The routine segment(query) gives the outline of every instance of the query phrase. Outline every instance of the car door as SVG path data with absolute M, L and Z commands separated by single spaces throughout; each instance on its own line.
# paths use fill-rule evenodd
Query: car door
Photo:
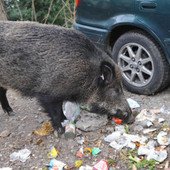
M 150 30 L 163 41 L 168 37 L 170 37 L 170 0 L 136 0 L 135 6 L 136 12 L 136 18 L 143 26 L 148 28 Z
M 126 14 L 133 13 L 134 9 L 134 0 L 82 0 L 77 10 L 78 15 L 76 21 L 78 23 L 93 26 L 100 28 L 109 28 L 112 23 L 110 22 L 115 22 L 116 18 L 114 19 L 117 15 L 122 15 Z

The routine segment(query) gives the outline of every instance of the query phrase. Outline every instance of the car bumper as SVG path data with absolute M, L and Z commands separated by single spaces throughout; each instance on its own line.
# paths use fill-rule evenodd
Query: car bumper
M 100 48 L 105 50 L 106 49 L 107 39 L 109 32 L 109 31 L 105 29 L 97 28 L 93 27 L 80 24 L 79 24 L 75 22 L 73 26 L 75 29 L 81 32 L 91 39 L 96 45 L 100 47 Z

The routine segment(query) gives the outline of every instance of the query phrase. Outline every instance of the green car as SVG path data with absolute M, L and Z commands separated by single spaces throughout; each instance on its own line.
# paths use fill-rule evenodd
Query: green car
M 80 31 L 90 38 L 93 42 L 106 51 L 111 50 L 113 60 L 119 65 L 123 73 L 123 84 L 131 91 L 140 94 L 148 94 L 146 95 L 154 94 L 162 90 L 170 84 L 170 0 L 76 0 L 76 19 L 74 24 L 74 28 Z

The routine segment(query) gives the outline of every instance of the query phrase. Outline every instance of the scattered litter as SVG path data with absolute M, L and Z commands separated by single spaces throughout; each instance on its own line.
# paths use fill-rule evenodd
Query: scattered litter
M 106 160 L 103 159 L 99 161 L 93 166 L 93 170 L 108 170 L 109 168 L 109 166 Z
M 116 124 L 121 124 L 123 120 L 118 118 L 113 117 L 113 121 L 114 120 Z
M 156 118 L 155 112 L 151 112 L 151 110 L 149 110 L 145 109 L 141 111 L 136 117 L 136 121 L 149 121 L 153 122 Z
M 65 138 L 68 139 L 68 138 L 71 139 L 75 138 L 75 124 L 73 123 L 68 123 L 65 128 Z
M 124 136 L 123 138 L 122 136 L 118 139 L 120 140 L 115 140 L 110 143 L 109 145 L 115 149 L 117 150 L 121 150 L 125 145 L 126 147 L 126 142 L 125 144 L 126 140 Z
M 167 152 L 168 151 L 164 150 L 159 151 L 153 150 L 152 149 L 149 155 L 148 153 L 147 160 L 149 160 L 153 159 L 159 162 L 163 162 L 167 157 Z
M 71 122 L 68 120 L 63 120 L 65 121 L 61 122 L 62 127 L 64 127 L 69 123 Z
M 75 163 L 75 167 L 79 167 L 83 165 L 83 164 L 82 160 L 77 160 Z
M 162 113 L 161 109 L 152 109 L 149 111 L 153 114 L 161 114 Z
M 45 166 L 49 167 L 49 170 L 57 170 L 55 169 L 59 170 L 63 170 L 64 167 L 66 167 L 66 164 L 62 162 L 55 159 L 53 159 L 49 162 L 51 163 Z
M 145 145 L 140 146 L 138 150 L 138 155 L 148 155 L 151 150 L 154 150 L 155 143 L 156 142 L 152 140 L 150 141 Z
M 77 103 L 69 102 L 69 101 L 65 103 L 63 107 L 63 112 L 66 117 L 69 121 L 69 123 L 73 123 L 79 115 L 80 113 L 80 105 L 76 104 Z
M 84 154 L 83 149 L 84 148 L 80 148 L 80 149 L 76 154 L 76 156 L 82 158 L 83 156 L 83 152 Z
M 87 155 L 89 152 L 91 155 L 92 151 L 89 147 L 85 147 L 87 148 L 84 148 L 84 155 Z
M 47 153 L 47 157 L 50 158 L 56 158 L 59 153 L 60 152 L 56 150 L 55 147 L 53 147 L 49 150 L 51 151 Z
M 119 131 L 121 133 L 125 133 L 125 131 L 126 131 L 124 126 L 122 125 L 119 125 L 115 126 L 115 131 Z
M 147 123 L 147 127 L 150 127 L 154 124 L 150 121 L 147 121 L 146 125 Z
M 98 148 L 94 148 L 92 151 L 92 154 L 93 156 L 101 152 L 102 151 Z
M 134 109 L 140 107 L 140 104 L 134 100 L 130 98 L 128 98 L 127 101 L 131 109 Z
M 0 137 L 3 137 L 4 138 L 9 136 L 10 134 L 11 133 L 7 130 L 5 130 L 0 133 Z
M 39 139 L 34 143 L 35 145 L 44 146 L 45 143 L 44 143 L 42 139 Z
M 85 141 L 84 138 L 79 139 L 81 138 L 77 139 L 77 143 L 82 145 L 84 142 Z
M 116 149 L 116 150 L 120 150 L 124 147 L 128 147 L 132 149 L 135 149 L 136 145 L 135 146 L 135 142 L 140 142 L 141 144 L 145 144 L 145 143 L 147 139 L 146 137 L 137 135 L 132 135 L 124 133 L 122 135 L 120 131 L 115 131 L 117 132 L 114 132 L 110 135 L 109 135 L 103 139 L 107 142 L 110 142 L 110 146 Z
M 94 113 L 90 113 L 84 110 L 81 112 L 80 119 L 77 121 L 76 126 L 77 128 L 84 131 L 91 131 L 96 130 L 103 126 L 107 124 L 108 120 L 107 118 L 107 114 L 103 115 L 98 114 Z
M 146 134 L 151 133 L 157 130 L 156 128 L 151 128 L 153 129 L 145 129 L 143 130 L 143 134 Z
M 137 132 L 141 132 L 143 130 L 143 126 L 139 125 L 137 125 L 134 127 L 134 131 Z
M 170 135 L 166 134 L 168 133 L 166 132 L 161 131 L 157 136 L 157 140 L 160 145 L 169 145 L 170 143 Z
M 140 144 L 140 142 L 135 142 L 135 145 L 138 147 L 142 146 L 144 144 Z
M 153 159 L 159 162 L 160 162 L 164 161 L 167 157 L 167 152 L 166 150 L 162 150 L 158 151 L 154 149 L 156 148 L 154 147 L 156 142 L 154 141 L 149 141 L 147 145 L 143 146 L 145 145 L 140 146 L 138 150 L 138 155 L 147 155 L 147 160 L 149 160 Z
M 104 146 L 104 143 L 103 145 L 102 140 L 98 140 L 95 146 L 98 147 L 102 146 L 100 145 Z
M 123 136 L 128 137 L 126 138 L 133 142 L 140 142 L 141 144 L 145 144 L 146 140 L 147 142 L 147 137 L 144 136 L 134 135 L 124 133 Z
M 12 162 L 16 160 L 18 160 L 22 162 L 26 162 L 26 160 L 30 158 L 31 151 L 27 149 L 23 149 L 17 152 L 12 153 L 10 156 L 10 161 L 12 161 Z
M 134 150 L 136 146 L 136 145 L 124 136 L 120 136 L 120 138 L 118 138 L 118 139 L 111 142 L 110 145 L 112 147 L 117 150 L 120 150 L 124 147 L 128 147 Z
M 115 131 L 117 132 L 114 132 L 103 139 L 107 142 L 111 142 L 117 139 L 121 136 L 121 132 L 119 131 Z
M 164 121 L 166 121 L 162 118 L 158 118 L 161 116 L 157 115 L 161 113 L 161 111 L 162 110 L 158 109 L 153 110 L 145 109 L 143 110 L 136 116 L 136 120 L 134 121 L 138 122 L 142 122 L 140 123 L 144 126 L 147 125 L 145 126 L 150 127 L 154 124 L 152 123 L 158 123 L 156 122 L 160 123 Z
M 86 165 L 87 166 L 82 166 L 78 169 L 81 170 L 90 170 L 94 169 L 90 166 Z
M 160 123 L 162 123 L 166 120 L 163 118 L 159 118 L 158 121 Z
M 42 128 L 38 130 L 35 130 L 34 133 L 35 134 L 42 136 L 46 136 L 50 134 L 54 131 L 52 126 L 50 122 L 45 122 L 42 124 Z

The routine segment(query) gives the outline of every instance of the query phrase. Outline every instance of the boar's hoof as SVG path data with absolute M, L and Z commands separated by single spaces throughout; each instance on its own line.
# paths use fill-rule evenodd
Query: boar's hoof
M 65 130 L 64 127 L 60 127 L 54 126 L 55 131 L 59 132 L 58 133 L 58 135 L 60 135 L 64 134 Z
M 17 113 L 18 112 L 10 111 L 8 113 L 9 116 L 15 116 Z

